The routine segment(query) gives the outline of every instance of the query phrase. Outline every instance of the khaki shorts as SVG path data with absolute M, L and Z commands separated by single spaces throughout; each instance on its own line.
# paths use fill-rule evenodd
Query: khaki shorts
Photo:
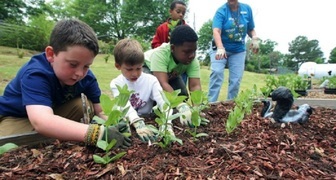
M 34 131 L 34 129 L 29 120 L 27 117 L 23 117 L 3 116 L 0 115 L 0 137 L 3 136 L 26 133 L 29 132 Z M 83 110 L 81 98 L 76 98 L 54 109 L 54 114 L 57 115 L 76 121 L 80 122 L 80 119 L 83 118 Z M 93 108 L 92 101 L 88 101 L 91 107 L 92 110 Z M 94 117 L 92 113 L 91 118 Z

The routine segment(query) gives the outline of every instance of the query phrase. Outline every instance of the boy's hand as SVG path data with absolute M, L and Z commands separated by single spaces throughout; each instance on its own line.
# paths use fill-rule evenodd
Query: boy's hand
M 182 116 L 180 118 L 180 123 L 183 125 L 189 125 L 187 126 L 191 127 L 193 126 L 191 120 L 191 115 L 192 113 L 190 109 L 188 104 L 184 103 L 181 103 L 176 107 L 180 114 L 181 112 Z
M 150 140 L 151 141 L 155 141 L 155 136 L 156 136 L 154 132 L 147 127 L 144 122 L 144 119 L 142 118 L 138 118 L 134 120 L 133 123 L 132 123 L 138 135 L 138 137 L 142 140 L 140 141 L 146 142 Z
M 123 148 L 127 148 L 131 146 L 131 138 L 127 137 L 122 134 L 126 130 L 128 129 L 127 124 L 126 125 L 125 121 L 114 126 L 104 127 L 106 126 L 95 124 L 89 124 L 89 127 L 85 136 L 84 142 L 85 140 L 86 145 L 93 146 L 97 146 L 97 141 L 102 140 L 107 141 L 107 143 L 110 143 L 114 138 L 117 142 L 113 148 L 117 148 L 119 147 Z

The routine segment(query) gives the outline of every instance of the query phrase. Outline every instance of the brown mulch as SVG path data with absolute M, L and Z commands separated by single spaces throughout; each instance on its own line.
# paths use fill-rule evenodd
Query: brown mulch
M 201 138 L 196 141 L 182 128 L 177 119 L 175 131 L 177 137 L 183 139 L 183 145 L 173 144 L 170 148 L 166 149 L 143 143 L 136 137 L 132 137 L 133 141 L 132 147 L 126 150 L 127 154 L 119 160 L 107 165 L 96 164 L 93 160 L 93 154 L 103 155 L 101 151 L 94 148 L 87 148 L 81 143 L 76 143 L 55 141 L 49 144 L 44 144 L 34 147 L 25 146 L 13 151 L 4 154 L 0 159 L 0 179 L 126 179 L 146 179 L 150 180 L 157 179 L 336 179 L 336 110 L 319 107 L 315 109 L 308 122 L 302 125 L 294 123 L 290 124 L 283 124 L 273 123 L 268 119 L 261 118 L 259 113 L 262 107 L 261 103 L 255 106 L 252 114 L 246 116 L 241 124 L 229 135 L 225 130 L 225 122 L 233 106 L 232 102 L 221 102 L 213 105 L 205 112 L 206 116 L 211 122 L 206 126 L 199 128 L 197 132 L 205 132 L 210 136 Z

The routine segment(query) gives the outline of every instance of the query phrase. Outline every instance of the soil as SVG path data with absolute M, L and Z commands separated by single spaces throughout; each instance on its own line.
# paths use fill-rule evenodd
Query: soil
M 93 154 L 103 156 L 103 152 L 95 148 L 87 148 L 83 143 L 54 141 L 36 146 L 24 146 L 10 152 L 5 153 L 0 159 L 0 179 L 134 179 L 234 179 L 336 179 L 336 109 L 331 109 L 320 107 L 316 107 L 308 122 L 302 125 L 297 123 L 287 124 L 274 123 L 270 119 L 260 118 L 262 104 L 256 104 L 251 114 L 246 116 L 240 125 L 229 135 L 225 130 L 225 123 L 230 111 L 235 105 L 231 102 L 222 102 L 212 105 L 204 113 L 210 121 L 209 125 L 199 127 L 198 132 L 203 132 L 209 135 L 195 140 L 185 131 L 185 127 L 181 126 L 178 120 L 174 122 L 176 136 L 183 140 L 183 145 L 173 143 L 167 150 L 155 145 L 149 146 L 141 141 L 136 137 L 132 135 L 133 145 L 127 150 L 114 150 L 113 153 L 126 151 L 126 155 L 120 159 L 107 165 L 98 164 L 93 161 Z M 154 124 L 154 119 L 148 119 L 149 123 Z

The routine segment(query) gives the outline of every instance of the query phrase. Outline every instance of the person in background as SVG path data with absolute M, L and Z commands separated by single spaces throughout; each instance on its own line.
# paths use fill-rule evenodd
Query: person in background
M 128 106 L 130 107 L 126 116 L 128 119 L 130 124 L 133 125 L 139 137 L 143 141 L 155 141 L 155 134 L 145 125 L 144 118 L 140 117 L 151 113 L 155 102 L 160 108 L 163 108 L 164 102 L 163 98 L 161 95 L 162 88 L 159 82 L 155 76 L 142 72 L 142 68 L 144 61 L 144 55 L 143 50 L 139 42 L 135 40 L 126 38 L 128 39 L 123 39 L 118 42 L 114 49 L 115 65 L 116 68 L 121 71 L 121 74 L 112 80 L 110 84 L 111 89 L 114 97 L 118 96 L 119 92 L 117 86 L 123 87 L 121 86 L 127 85 L 128 89 L 129 90 L 133 91 L 129 100 Z M 173 128 L 171 122 L 168 122 L 167 130 L 174 136 Z
M 151 45 L 152 49 L 156 48 L 160 46 L 164 43 L 168 43 L 170 41 L 170 37 L 171 33 L 175 28 L 176 26 L 181 25 L 185 25 L 186 23 L 184 19 L 185 14 L 187 9 L 186 5 L 183 1 L 177 0 L 175 0 L 171 3 L 169 11 L 170 17 L 164 23 L 160 24 L 157 28 L 154 36 L 152 40 Z M 182 74 L 182 79 L 183 79 L 186 84 L 187 82 L 188 77 L 186 73 L 185 73 Z
M 229 0 L 217 10 L 214 16 L 212 25 L 213 31 L 213 37 L 217 48 L 215 58 L 211 60 L 211 71 L 209 85 L 208 98 L 209 102 L 213 102 L 217 101 L 224 79 L 224 70 L 227 63 L 229 71 L 229 81 L 227 99 L 230 100 L 234 99 L 238 94 L 242 77 L 244 72 L 246 52 L 245 42 L 246 34 L 252 39 L 250 47 L 253 53 L 258 53 L 259 47 L 259 40 L 256 34 L 252 11 L 251 7 L 248 5 L 243 3 L 239 3 L 238 0 Z
M 172 33 L 170 43 L 164 43 L 159 47 L 145 52 L 145 63 L 143 71 L 147 73 L 151 73 L 156 76 L 161 85 L 164 91 L 171 92 L 175 90 L 180 89 L 181 91 L 180 95 L 189 96 L 188 91 L 186 85 L 182 79 L 180 75 L 186 72 L 189 78 L 188 81 L 188 87 L 189 91 L 201 90 L 200 73 L 200 66 L 199 61 L 195 59 L 197 44 L 198 37 L 196 33 L 192 28 L 187 25 L 180 25 L 175 28 Z M 180 117 L 181 124 L 191 125 L 191 112 L 189 106 L 185 103 L 181 103 L 176 109 L 185 116 Z
M 95 57 L 99 53 L 98 41 L 93 29 L 85 23 L 79 20 L 72 19 L 58 21 L 51 33 L 49 45 L 45 48 L 45 52 L 33 56 L 26 64 L 21 67 L 16 76 L 5 88 L 3 96 L 0 96 L 0 136 L 6 136 L 16 134 L 20 134 L 35 131 L 45 136 L 62 140 L 85 142 L 89 146 L 95 146 L 99 140 L 105 140 L 109 142 L 113 139 L 117 140 L 115 147 L 121 147 L 125 148 L 131 145 L 131 140 L 123 135 L 126 124 L 119 124 L 115 126 L 108 127 L 106 132 L 104 126 L 96 124 L 85 124 L 80 122 L 84 115 L 81 97 L 81 93 L 85 94 L 89 100 L 92 111 L 91 117 L 96 116 L 106 121 L 107 117 L 102 110 L 100 103 L 100 99 L 101 92 L 96 78 L 90 69 Z

